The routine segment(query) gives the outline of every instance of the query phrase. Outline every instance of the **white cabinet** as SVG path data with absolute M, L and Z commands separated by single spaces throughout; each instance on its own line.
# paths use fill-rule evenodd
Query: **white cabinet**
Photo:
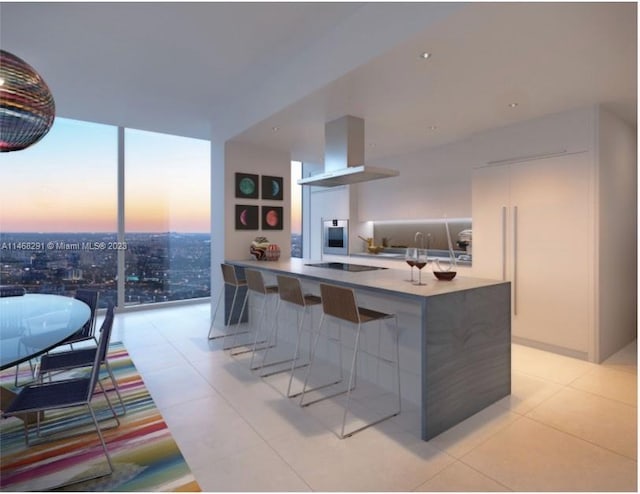
M 474 170 L 472 194 L 473 228 L 473 268 L 474 276 L 512 281 L 512 334 L 514 341 L 537 344 L 549 349 L 592 360 L 594 356 L 594 190 L 593 185 L 594 170 L 591 153 L 582 152 Z

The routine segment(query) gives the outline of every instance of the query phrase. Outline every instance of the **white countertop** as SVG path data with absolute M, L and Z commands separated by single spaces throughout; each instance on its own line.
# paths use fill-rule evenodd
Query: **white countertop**
M 409 282 L 410 272 L 407 265 L 402 269 L 391 268 L 360 272 L 353 272 L 310 266 L 305 264 L 324 262 L 320 260 L 314 260 L 293 258 L 288 260 L 272 261 L 234 260 L 226 261 L 232 264 L 243 267 L 250 267 L 275 273 L 293 274 L 306 279 L 331 282 L 341 285 L 366 289 L 378 292 L 386 292 L 390 295 L 405 296 L 412 298 L 422 298 L 506 283 L 499 280 L 491 280 L 459 276 L 450 281 L 437 280 L 430 269 L 425 268 L 422 273 L 422 281 L 427 285 L 417 286 Z M 367 265 L 363 258 L 362 262 L 353 262 L 352 264 Z M 418 280 L 418 272 L 414 269 L 414 280 Z

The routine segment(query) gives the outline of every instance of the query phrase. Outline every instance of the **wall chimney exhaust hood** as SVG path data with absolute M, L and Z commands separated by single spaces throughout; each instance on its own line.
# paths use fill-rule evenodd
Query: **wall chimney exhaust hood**
M 298 185 L 304 185 L 328 187 L 338 186 L 391 177 L 400 175 L 397 170 L 374 167 L 364 165 L 364 119 L 352 116 L 345 116 L 325 124 L 325 172 L 298 180 Z

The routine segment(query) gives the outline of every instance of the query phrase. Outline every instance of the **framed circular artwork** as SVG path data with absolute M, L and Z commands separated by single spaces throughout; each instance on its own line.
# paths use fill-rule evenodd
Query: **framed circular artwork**
M 235 173 L 235 198 L 248 198 L 257 199 L 259 196 L 259 177 L 257 174 Z

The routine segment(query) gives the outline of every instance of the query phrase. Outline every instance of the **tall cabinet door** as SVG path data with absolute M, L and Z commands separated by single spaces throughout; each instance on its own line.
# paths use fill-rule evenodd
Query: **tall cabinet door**
M 472 249 L 473 261 L 472 271 L 475 277 L 491 279 L 507 280 L 509 275 L 507 253 L 508 216 L 510 203 L 509 185 L 510 183 L 508 167 L 489 167 L 474 170 L 472 186 L 472 203 L 473 237 Z
M 473 180 L 473 274 L 478 277 L 509 280 L 512 284 L 512 336 L 581 353 L 585 358 L 594 358 L 594 260 L 595 254 L 593 170 L 588 152 L 474 170 Z
M 510 242 L 509 249 L 512 286 L 513 335 L 581 352 L 591 356 L 593 348 L 593 292 L 594 254 L 592 172 L 589 153 L 573 154 L 510 165 Z

